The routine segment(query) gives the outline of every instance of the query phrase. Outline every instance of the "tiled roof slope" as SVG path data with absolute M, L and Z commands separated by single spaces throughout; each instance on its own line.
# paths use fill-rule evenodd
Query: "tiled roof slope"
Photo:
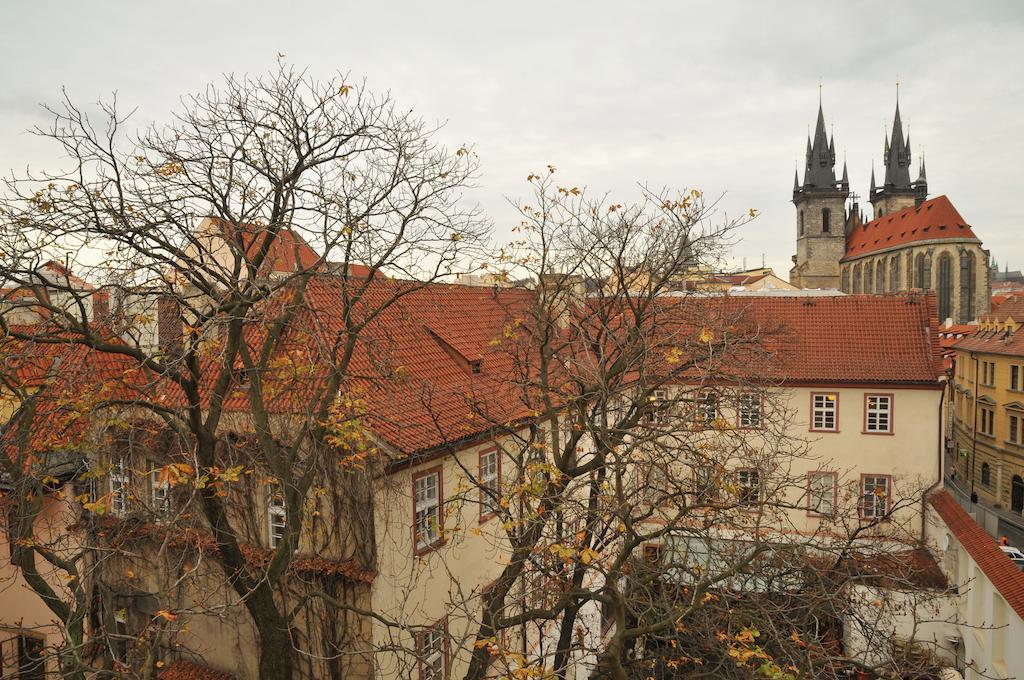
M 365 284 L 363 300 L 352 312 L 352 317 L 360 320 L 394 296 L 401 296 L 360 332 L 343 389 L 365 400 L 370 429 L 400 452 L 409 454 L 471 437 L 497 424 L 523 418 L 530 412 L 510 376 L 514 375 L 512 354 L 499 342 L 508 323 L 524 313 L 533 296 L 529 291 L 436 283 L 427 285 L 384 279 Z M 332 350 L 346 337 L 343 285 L 339 278 L 324 276 L 311 279 L 304 295 L 304 309 L 281 344 L 281 351 L 296 365 L 313 367 L 311 371 L 299 371 L 282 379 L 275 390 L 278 396 L 271 407 L 280 412 L 303 411 L 323 388 L 326 366 L 338 364 Z M 248 407 L 246 390 L 237 390 L 226 405 L 231 409 L 244 412 Z M 473 373 L 468 362 L 480 361 L 480 373 Z M 254 328 L 250 342 L 254 344 L 262 329 Z
M 909 207 L 855 227 L 847 236 L 846 260 L 888 248 L 904 245 L 919 241 L 942 239 L 958 240 L 978 238 L 945 195 L 941 195 L 914 207 Z
M 999 548 L 991 536 L 971 518 L 948 492 L 940 489 L 929 496 L 929 500 L 942 519 L 1000 594 L 1019 616 L 1024 618 L 1024 574 Z
M 937 384 L 942 364 L 933 294 L 909 293 L 885 295 L 729 297 L 680 300 L 683 305 L 698 305 L 709 328 L 732 327 L 734 332 L 748 337 L 757 336 L 763 338 L 762 344 L 770 353 L 768 357 L 752 357 L 747 371 L 790 383 L 846 383 Z
M 960 350 L 1010 356 L 1024 356 L 1024 332 L 1011 332 L 1003 330 L 976 331 L 973 335 L 961 339 L 953 345 L 953 349 Z
M 1024 299 L 1015 297 L 1011 297 L 987 314 L 981 315 L 979 321 L 992 321 L 1003 322 L 1011 318 L 1016 322 L 1020 323 L 1024 323 Z
M 363 302 L 352 311 L 355 319 L 399 293 L 401 297 L 368 325 L 358 339 L 342 390 L 364 401 L 368 428 L 404 456 L 465 440 L 489 431 L 495 424 L 526 420 L 533 405 L 524 392 L 530 359 L 529 336 L 517 332 L 517 322 L 528 317 L 534 294 L 526 290 L 442 284 L 423 285 L 388 279 L 365 283 Z M 719 379 L 729 371 L 797 384 L 937 385 L 940 362 L 933 296 L 922 294 L 814 297 L 699 297 L 663 298 L 665 314 L 672 313 L 677 324 L 656 337 L 657 352 L 677 351 L 690 356 L 702 356 L 699 352 L 705 327 L 757 350 L 725 352 L 726 364 L 702 366 L 697 372 Z M 302 308 L 280 346 L 280 370 L 264 377 L 270 408 L 279 413 L 302 413 L 314 407 L 325 386 L 328 367 L 337 363 L 334 353 L 346 334 L 342 282 L 337 277 L 319 276 L 308 282 Z M 115 381 L 128 400 L 133 392 L 168 406 L 181 401 L 180 391 L 131 368 L 131 362 L 92 352 L 96 363 L 84 360 L 98 378 Z M 230 393 L 225 407 L 236 412 L 249 411 L 249 393 L 243 382 Z M 261 324 L 250 329 L 249 340 L 255 346 L 266 327 Z M 475 373 L 469 363 L 480 361 L 480 371 Z M 76 378 L 76 391 L 89 381 Z

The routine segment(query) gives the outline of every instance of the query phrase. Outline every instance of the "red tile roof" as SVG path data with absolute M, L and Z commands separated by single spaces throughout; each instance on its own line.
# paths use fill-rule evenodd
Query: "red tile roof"
M 709 329 L 731 327 L 736 335 L 762 338 L 762 348 L 768 350 L 770 356 L 750 357 L 748 369 L 766 377 L 802 384 L 855 383 L 936 384 L 942 368 L 933 293 L 908 293 L 884 295 L 788 296 L 755 297 L 681 298 L 686 306 L 698 305 L 697 312 Z
M 1019 323 L 1024 323 L 1024 299 L 1012 296 L 993 309 L 990 313 L 981 315 L 979 321 L 994 321 L 1003 322 L 1010 318 Z
M 269 271 L 285 273 L 314 268 L 320 260 L 320 255 L 308 245 L 301 235 L 290 229 L 280 229 L 271 243 L 262 267 L 263 271 Z M 256 256 L 269 234 L 264 227 L 253 224 L 232 225 L 218 218 L 210 218 L 213 224 L 223 230 L 225 239 L 239 238 L 247 256 L 251 258 Z M 234 235 L 240 231 L 240 238 Z
M 527 317 L 534 293 L 518 289 L 436 284 L 427 285 L 386 279 L 363 282 L 366 297 L 353 313 L 354 319 L 398 293 L 404 295 L 371 322 L 359 337 L 344 389 L 365 401 L 368 428 L 405 456 L 481 435 L 498 424 L 530 418 L 532 403 L 524 398 L 520 356 L 507 338 L 515 335 L 517 321 Z M 796 384 L 838 384 L 935 385 L 941 369 L 932 294 L 878 295 L 874 296 L 668 297 L 658 301 L 665 313 L 676 314 L 678 332 L 657 339 L 665 348 L 693 354 L 708 343 L 700 337 L 707 326 L 756 347 L 756 351 L 728 353 L 731 366 L 703 366 L 703 373 L 729 369 Z M 270 409 L 284 413 L 304 412 L 323 389 L 339 338 L 345 338 L 344 301 L 338 277 L 320 276 L 310 281 L 305 293 L 305 303 L 280 346 L 281 368 L 265 378 Z M 179 390 L 154 380 L 118 356 L 88 353 L 74 383 L 65 383 L 69 390 L 81 393 L 91 370 L 93 380 L 111 380 L 127 399 L 132 393 L 170 405 L 181 399 Z M 238 412 L 249 411 L 248 392 L 242 384 L 230 394 L 225 407 Z M 266 328 L 253 325 L 249 342 L 256 343 Z M 468 362 L 481 361 L 479 374 L 472 371 Z
M 992 537 L 966 513 L 959 504 L 948 492 L 940 489 L 929 496 L 929 501 L 960 543 L 997 590 L 1020 617 L 1024 618 L 1024 574 L 999 548 Z
M 844 259 L 849 259 L 888 248 L 904 245 L 919 241 L 939 239 L 977 239 L 975 233 L 944 194 L 924 202 L 919 207 L 909 207 L 855 227 L 847 236 L 847 249 Z
M 990 330 L 986 331 L 978 331 L 971 335 L 959 340 L 952 345 L 953 349 L 967 351 L 1008 356 L 1024 356 L 1024 332 L 1011 332 L 1003 330 Z

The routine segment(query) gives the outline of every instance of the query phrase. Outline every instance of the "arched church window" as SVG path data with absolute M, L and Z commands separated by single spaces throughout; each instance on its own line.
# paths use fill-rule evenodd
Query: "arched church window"
M 846 292 L 847 293 L 851 292 L 850 283 L 850 271 L 848 267 L 843 267 L 842 271 L 841 288 L 842 292 Z
M 877 261 L 876 272 L 876 277 L 875 292 L 880 294 L 885 292 L 886 289 L 885 284 L 886 271 L 885 260 L 884 258 Z
M 822 208 L 822 233 L 830 233 L 830 208 Z
M 963 322 L 969 322 L 975 318 L 975 295 L 976 261 L 975 256 L 973 252 L 968 251 L 961 256 L 961 314 Z
M 864 268 L 863 293 L 869 293 L 873 292 L 874 274 L 873 264 L 870 261 L 865 263 Z
M 938 266 L 938 272 L 936 284 L 936 288 L 938 300 L 938 312 L 939 322 L 941 323 L 951 316 L 952 310 L 952 259 L 949 253 L 944 253 L 939 257 Z
M 914 283 L 914 287 L 922 289 L 926 289 L 930 287 L 925 280 L 925 257 L 923 253 L 919 253 L 916 257 L 915 266 Z
M 894 255 L 890 261 L 890 285 L 889 289 L 892 293 L 901 290 L 900 273 L 900 259 L 898 255 Z
M 852 293 L 858 294 L 862 292 L 861 277 L 861 263 L 856 263 L 853 268 L 853 272 Z
M 799 236 L 804 236 L 804 214 L 803 210 L 800 210 L 798 216 L 798 228 Z

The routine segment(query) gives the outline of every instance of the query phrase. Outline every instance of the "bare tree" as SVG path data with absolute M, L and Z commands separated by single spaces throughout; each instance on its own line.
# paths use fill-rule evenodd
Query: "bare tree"
M 366 468 L 357 464 L 360 451 L 344 451 L 360 417 L 356 404 L 339 396 L 341 384 L 354 379 L 372 380 L 380 366 L 353 363 L 364 329 L 393 304 L 432 281 L 463 270 L 487 235 L 488 224 L 475 209 L 459 207 L 460 195 L 477 173 L 471 148 L 445 149 L 434 141 L 434 128 L 393 102 L 340 75 L 320 82 L 283 64 L 259 78 L 230 76 L 185 100 L 171 122 L 133 133 L 115 103 L 100 103 L 98 117 L 67 99 L 52 111 L 54 124 L 35 133 L 54 142 L 71 163 L 67 170 L 9 179 L 2 203 L 0 275 L 6 286 L 3 330 L 7 340 L 83 349 L 96 366 L 111 360 L 147 380 L 128 393 L 97 393 L 90 410 L 117 409 L 122 416 L 172 433 L 160 448 L 156 468 L 130 462 L 141 475 L 153 474 L 155 488 L 188 489 L 183 511 L 161 519 L 161 541 L 178 540 L 164 586 L 169 597 L 196 568 L 183 553 L 212 560 L 258 632 L 260 678 L 291 678 L 298 661 L 332 656 L 296 638 L 295 617 L 318 597 L 293 598 L 284 586 L 302 573 L 300 537 L 326 492 L 335 506 L 366 501 Z M 75 655 L 82 646 L 82 612 L 75 565 L 36 536 L 24 542 L 16 564 L 66 629 L 68 653 Z M 355 572 L 373 569 L 372 527 L 354 527 L 345 542 L 317 534 L 312 539 L 346 545 L 339 561 L 356 563 Z M 72 592 L 55 594 L 32 574 L 35 558 L 67 573 Z M 258 517 L 268 502 L 278 509 L 280 526 L 265 557 L 252 544 L 264 536 Z M 318 325 L 312 298 L 328 289 L 340 324 Z M 37 509 L 22 506 L 7 519 L 14 536 L 26 536 Z M 132 662 L 121 658 L 121 671 L 147 675 L 157 659 L 147 651 Z M 106 493 L 91 508 L 111 516 L 120 497 Z M 69 676 L 79 677 L 88 662 L 79 658 Z M 98 285 L 84 288 L 66 272 Z M 317 585 L 321 603 L 333 596 Z M 7 426 L 15 432 L 24 409 Z M 100 546 L 86 544 L 82 549 L 94 555 Z
M 478 601 L 481 612 L 468 678 L 481 679 L 497 664 L 510 674 L 531 669 L 565 678 L 590 670 L 594 677 L 747 677 L 754 670 L 773 678 L 857 667 L 906 672 L 905 659 L 864 662 L 840 657 L 841 622 L 861 612 L 852 586 L 877 583 L 877 575 L 861 569 L 875 556 L 907 553 L 917 542 L 911 527 L 927 481 L 907 478 L 883 515 L 865 521 L 860 487 L 845 480 L 827 521 L 810 531 L 800 524 L 807 506 L 806 471 L 814 460 L 809 439 L 793 435 L 793 416 L 777 351 L 790 332 L 782 323 L 751 314 L 750 301 L 689 293 L 684 282 L 696 271 L 714 267 L 739 221 L 720 221 L 699 192 L 646 191 L 635 205 L 588 199 L 577 187 L 558 185 L 552 167 L 545 176 L 530 175 L 535 200 L 520 205 L 522 238 L 491 265 L 503 280 L 527 276 L 536 290 L 532 309 L 511 323 L 503 345 L 513 358 L 512 381 L 537 420 L 528 433 L 506 426 L 506 456 L 514 463 L 513 480 L 500 493 L 478 482 L 464 495 L 467 503 L 483 492 L 502 521 L 498 543 L 512 547 L 506 567 Z M 922 573 L 892 567 L 890 577 L 909 592 L 922 591 Z M 896 611 L 906 601 L 879 596 L 874 610 Z M 479 417 L 489 418 L 486 398 L 477 399 Z

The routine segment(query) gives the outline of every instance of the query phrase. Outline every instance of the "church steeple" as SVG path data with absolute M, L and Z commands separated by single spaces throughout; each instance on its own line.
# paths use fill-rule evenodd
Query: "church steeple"
M 912 160 L 909 142 L 909 136 L 904 140 L 903 130 L 898 99 L 897 101 L 891 138 L 886 140 L 885 149 L 885 171 L 883 189 L 893 188 L 899 190 L 911 189 L 911 182 L 909 169 Z
M 912 161 L 909 132 L 905 135 L 897 87 L 896 107 L 891 131 L 886 131 L 883 147 L 883 181 L 879 187 L 873 182 L 869 196 L 874 208 L 874 217 L 877 218 L 922 202 L 927 193 L 925 184 L 919 185 L 911 180 L 910 169 Z M 874 177 L 874 167 L 871 173 Z
M 819 108 L 813 138 L 808 138 L 806 165 L 803 190 L 814 189 L 821 189 L 834 190 L 836 186 L 834 140 L 829 140 L 826 131 L 822 105 L 819 101 Z
M 838 289 L 840 285 L 839 261 L 845 253 L 845 205 L 849 192 L 848 170 L 844 161 L 841 180 L 837 181 L 835 164 L 836 160 L 834 135 L 827 131 L 822 104 L 820 100 L 813 134 L 808 136 L 805 157 L 805 170 L 801 185 L 799 172 L 795 174 L 793 200 L 797 214 L 797 252 L 793 259 L 794 266 L 790 273 L 790 281 L 800 287 L 830 289 Z

